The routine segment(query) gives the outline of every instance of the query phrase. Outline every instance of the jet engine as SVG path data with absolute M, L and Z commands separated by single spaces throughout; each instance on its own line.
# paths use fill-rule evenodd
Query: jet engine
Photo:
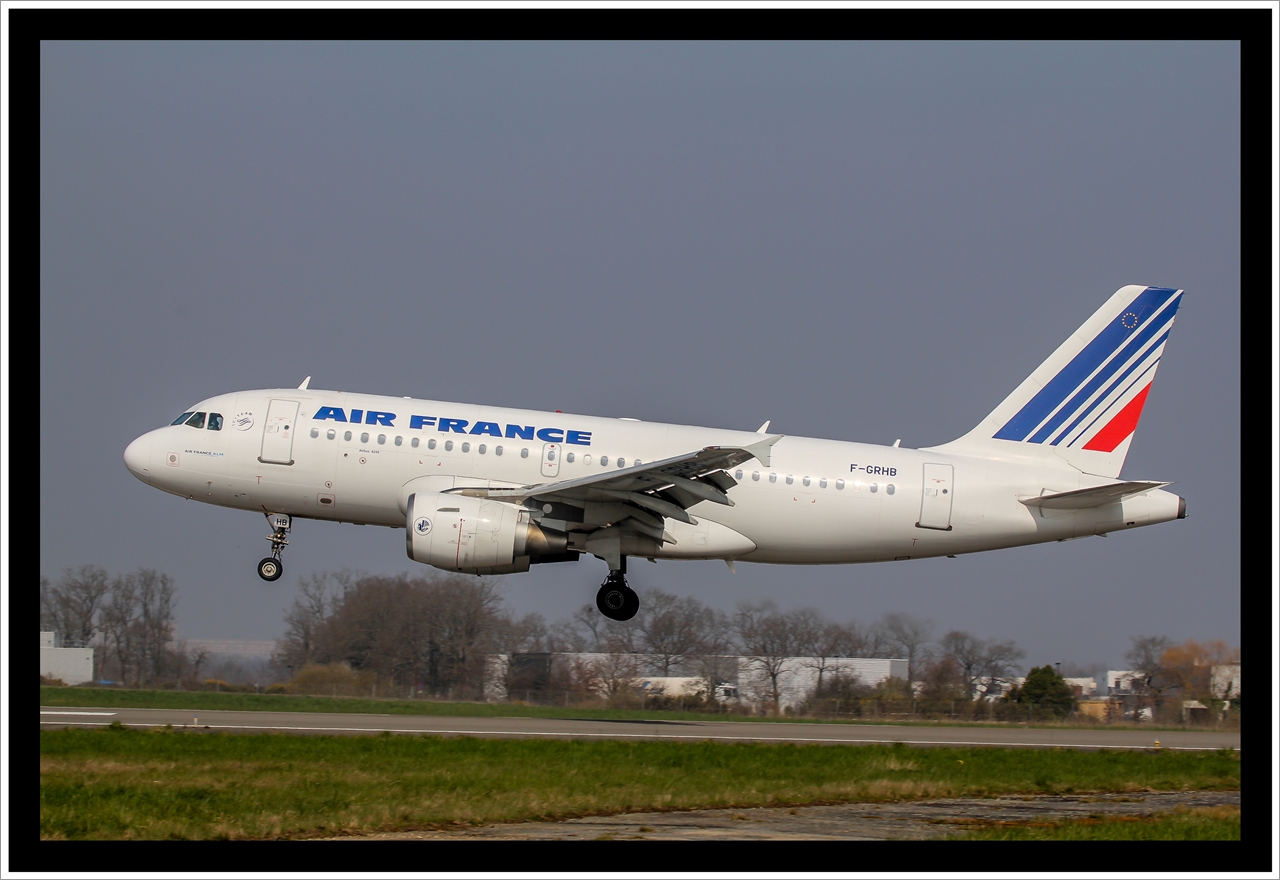
M 567 535 L 542 528 L 532 519 L 530 510 L 518 506 L 477 497 L 442 493 L 415 493 L 408 496 L 406 511 L 406 532 L 407 554 L 413 560 L 446 570 L 481 575 L 527 571 L 531 563 L 575 560 L 579 554 L 567 552 Z

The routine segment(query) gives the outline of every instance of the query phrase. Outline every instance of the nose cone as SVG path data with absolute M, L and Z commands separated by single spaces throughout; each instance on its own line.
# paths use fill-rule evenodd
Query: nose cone
M 144 482 L 149 484 L 151 479 L 150 473 L 152 438 L 149 433 L 141 436 L 128 445 L 124 453 L 124 459 L 126 466 L 133 475 Z

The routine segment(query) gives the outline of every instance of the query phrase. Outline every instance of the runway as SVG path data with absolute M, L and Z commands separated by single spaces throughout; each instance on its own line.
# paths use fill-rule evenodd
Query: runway
M 244 733 L 273 732 L 303 735 L 357 735 L 383 732 L 445 736 L 532 738 L 804 743 L 838 745 L 903 743 L 916 746 L 1136 749 L 1211 750 L 1240 747 L 1240 733 L 1206 730 L 1078 729 L 904 725 L 730 721 L 655 721 L 505 717 L 451 717 L 400 715 L 153 709 L 40 707 L 41 729 L 105 726 L 117 721 L 133 728 L 171 727 Z

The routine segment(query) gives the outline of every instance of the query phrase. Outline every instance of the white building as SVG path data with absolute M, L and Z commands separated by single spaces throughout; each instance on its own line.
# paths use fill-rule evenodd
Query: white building
M 1211 682 L 1210 686 L 1214 697 L 1226 700 L 1236 699 L 1240 697 L 1240 674 L 1241 666 L 1239 662 L 1212 666 L 1211 674 Z
M 66 648 L 57 646 L 58 640 L 55 633 L 42 630 L 40 646 L 40 675 L 58 679 L 69 685 L 75 685 L 94 681 L 93 648 Z
M 1095 695 L 1097 690 L 1097 686 L 1095 678 L 1091 677 L 1065 677 L 1064 680 L 1066 684 L 1074 689 L 1079 688 L 1077 696 L 1086 697 Z
M 1099 690 L 1099 695 L 1123 695 L 1135 693 L 1145 683 L 1145 676 L 1141 672 L 1130 670 L 1108 670 L 1103 688 Z
M 783 710 L 798 706 L 806 700 L 817 687 L 820 670 L 824 682 L 829 682 L 838 676 L 855 678 L 860 685 L 875 687 L 891 677 L 907 679 L 908 661 L 903 659 L 857 658 L 832 658 L 792 657 L 782 659 L 777 679 L 779 708 Z M 750 657 L 738 657 L 738 692 L 740 700 L 757 708 L 772 702 L 773 682 L 762 660 Z

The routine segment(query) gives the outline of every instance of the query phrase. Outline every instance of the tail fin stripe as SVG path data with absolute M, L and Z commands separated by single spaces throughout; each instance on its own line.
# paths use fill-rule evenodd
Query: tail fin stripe
M 1157 366 L 1160 358 L 1156 358 L 1118 395 L 1112 400 L 1112 406 L 1105 407 L 1088 425 L 1069 441 L 1067 445 L 1073 447 L 1080 443 L 1092 430 L 1096 423 L 1110 412 L 1115 402 L 1123 399 L 1131 392 L 1133 388 L 1143 381 L 1148 374 L 1153 373 Z M 1148 388 L 1151 383 L 1147 381 Z
M 1076 389 L 1128 340 L 1151 313 L 1177 293 L 1175 289 L 1147 287 L 1112 320 L 1063 368 L 994 435 L 995 439 L 1023 441 Z
M 1083 449 L 1107 452 L 1111 452 L 1126 438 L 1133 433 L 1141 414 L 1150 386 L 1149 382 L 1116 416 L 1085 445 Z
M 1179 304 L 1176 299 L 1169 304 L 1083 385 L 1066 405 L 1062 406 L 1029 440 L 1035 443 L 1044 442 L 1060 425 L 1074 414 L 1090 397 L 1099 388 L 1150 341 L 1151 337 L 1170 326 Z M 1098 404 L 1096 399 L 1088 409 Z
M 1147 363 L 1147 369 L 1143 369 L 1142 376 L 1160 359 L 1158 353 L 1156 358 L 1148 364 L 1147 360 L 1153 352 L 1158 352 L 1171 331 L 1167 328 L 1162 335 L 1124 370 L 1109 386 L 1064 429 L 1052 440 L 1050 445 L 1058 445 L 1065 438 L 1085 419 L 1095 412 L 1099 406 L 1109 399 L 1117 387 L 1136 369 Z M 1103 406 L 1104 413 L 1107 407 Z

